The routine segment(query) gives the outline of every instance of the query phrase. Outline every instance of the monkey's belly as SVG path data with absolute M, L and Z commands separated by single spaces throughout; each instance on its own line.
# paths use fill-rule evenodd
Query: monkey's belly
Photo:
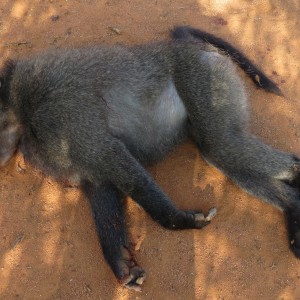
M 184 137 L 187 118 L 187 114 L 186 109 L 174 86 L 173 82 L 169 81 L 166 87 L 156 99 L 128 99 L 126 102 L 126 95 L 124 101 L 119 105 L 112 105 L 113 108 L 110 113 L 108 123 L 112 134 L 122 140 L 135 157 L 143 161 L 154 161 L 160 158 Z

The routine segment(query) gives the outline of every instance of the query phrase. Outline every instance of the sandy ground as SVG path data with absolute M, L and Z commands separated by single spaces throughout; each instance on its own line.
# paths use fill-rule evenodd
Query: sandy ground
M 205 163 L 199 155 L 194 145 L 188 143 L 179 147 L 162 162 L 150 168 L 150 172 L 179 207 L 206 210 L 215 205 L 220 212 L 212 224 L 201 231 L 170 232 L 161 228 L 129 200 L 127 209 L 129 229 L 139 262 L 146 269 L 148 277 L 141 293 L 129 291 L 118 285 L 100 250 L 88 204 L 78 190 L 62 188 L 59 184 L 35 171 L 31 166 L 25 165 L 20 155 L 16 156 L 7 167 L 0 169 L 0 226 L 0 299 L 112 299 L 116 300 L 139 299 L 300 299 L 300 262 L 289 252 L 283 215 L 275 209 L 244 193 L 219 172 Z M 24 57 L 45 49 L 71 47 L 83 45 L 127 43 L 131 44 L 162 39 L 168 35 L 168 31 L 174 24 L 189 24 L 206 30 L 224 38 L 242 50 L 278 84 L 287 97 L 282 98 L 257 90 L 249 79 L 242 75 L 248 90 L 252 112 L 252 130 L 268 143 L 281 149 L 300 155 L 300 98 L 300 37 L 300 2 L 296 0 L 231 0 L 160 0 L 152 1 L 124 0 L 22 0 L 18 1 L 0 0 L 0 50 L 1 62 L 6 57 Z

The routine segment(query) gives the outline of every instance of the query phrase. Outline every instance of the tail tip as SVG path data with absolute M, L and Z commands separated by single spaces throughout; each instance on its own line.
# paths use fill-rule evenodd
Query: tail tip
M 189 30 L 189 26 L 175 26 L 170 30 L 171 36 L 172 38 L 177 39 L 186 39 L 190 37 L 191 37 Z

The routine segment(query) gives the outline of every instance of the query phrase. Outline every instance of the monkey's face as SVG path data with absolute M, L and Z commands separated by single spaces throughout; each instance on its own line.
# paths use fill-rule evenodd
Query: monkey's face
M 18 146 L 19 141 L 21 134 L 21 127 L 14 113 L 5 107 L 0 103 L 0 167 L 4 166 L 8 162 L 15 152 Z

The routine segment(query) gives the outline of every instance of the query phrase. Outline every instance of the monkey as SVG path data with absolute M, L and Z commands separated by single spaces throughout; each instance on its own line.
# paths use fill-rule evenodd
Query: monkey
M 146 277 L 145 272 L 136 260 L 130 246 L 125 226 L 123 200 L 128 195 L 145 210 L 153 220 L 169 230 L 200 229 L 209 224 L 216 214 L 216 208 L 211 208 L 207 214 L 200 211 L 184 211 L 177 208 L 146 171 L 145 166 L 160 160 L 174 147 L 188 138 L 194 141 L 204 160 L 220 170 L 242 189 L 283 211 L 287 221 L 289 245 L 296 257 L 300 258 L 300 209 L 299 194 L 300 162 L 296 155 L 278 150 L 264 143 L 249 131 L 249 114 L 245 87 L 236 69 L 235 62 L 244 69 L 258 86 L 274 93 L 281 94 L 280 89 L 237 49 L 220 39 L 191 27 L 176 27 L 172 32 L 172 39 L 138 45 L 97 46 L 49 51 L 24 59 L 7 61 L 0 74 L 0 165 L 4 166 L 18 149 L 28 163 L 59 181 L 76 180 L 90 205 L 103 254 L 118 281 L 127 288 L 139 290 Z M 212 51 L 207 42 L 229 54 Z

